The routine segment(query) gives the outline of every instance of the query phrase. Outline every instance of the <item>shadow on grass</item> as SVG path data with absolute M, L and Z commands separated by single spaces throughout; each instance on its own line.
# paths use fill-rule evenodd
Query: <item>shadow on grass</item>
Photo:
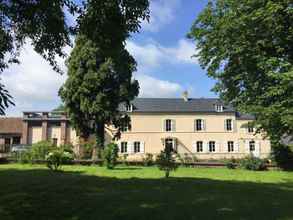
M 78 172 L 71 172 L 55 173 L 42 169 L 38 170 L 6 170 L 0 171 L 0 220 L 13 219 L 67 219 L 76 220 L 99 219 L 103 220 L 112 219 L 158 219 L 162 220 L 167 219 L 234 219 L 293 219 L 293 183 L 289 181 L 282 184 L 271 184 L 231 181 L 223 181 L 207 179 L 193 178 L 147 179 L 139 179 L 135 178 L 123 179 L 83 175 Z

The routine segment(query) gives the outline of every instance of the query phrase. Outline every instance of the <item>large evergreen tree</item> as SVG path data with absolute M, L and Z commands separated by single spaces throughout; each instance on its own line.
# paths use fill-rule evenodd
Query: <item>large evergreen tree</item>
M 228 101 L 233 103 L 239 110 L 254 114 L 256 117 L 256 122 L 260 130 L 264 129 L 270 137 L 273 142 L 277 143 L 285 135 L 293 135 L 293 15 L 293 5 L 292 0 L 211 0 L 195 21 L 188 36 L 195 40 L 199 52 L 197 56 L 202 67 L 207 69 L 208 75 L 218 80 L 214 90 L 220 93 L 221 97 Z
M 132 79 L 132 74 L 136 69 L 136 63 L 134 59 L 125 48 L 125 42 L 130 33 L 138 31 L 142 20 L 148 18 L 148 0 L 140 0 L 136 1 L 126 0 L 107 0 L 103 1 L 89 1 L 85 6 L 84 14 L 78 19 L 79 29 L 79 35 L 76 40 L 74 48 L 68 60 L 68 79 L 60 90 L 60 95 L 68 111 L 72 123 L 80 136 L 86 138 L 93 132 L 97 135 L 97 145 L 104 146 L 104 128 L 105 124 L 113 124 L 119 129 L 124 124 L 129 122 L 129 118 L 117 109 L 122 102 L 126 104 L 138 94 L 138 82 Z

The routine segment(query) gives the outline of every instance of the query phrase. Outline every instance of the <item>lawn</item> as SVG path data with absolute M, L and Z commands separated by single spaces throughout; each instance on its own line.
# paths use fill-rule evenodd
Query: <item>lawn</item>
M 134 219 L 138 220 L 151 219 L 169 220 L 176 219 L 184 220 L 191 219 L 267 219 L 293 219 L 293 173 L 276 171 L 258 172 L 239 170 L 230 170 L 223 168 L 180 168 L 167 179 L 162 178 L 163 173 L 155 167 L 119 167 L 114 170 L 107 170 L 103 167 L 91 166 L 64 166 L 64 172 L 54 173 L 40 165 L 21 165 L 12 164 L 8 165 L 0 165 L 0 220 L 17 219 L 50 219 L 54 220 L 61 219 L 81 220 L 96 219 L 106 220 L 111 219 Z

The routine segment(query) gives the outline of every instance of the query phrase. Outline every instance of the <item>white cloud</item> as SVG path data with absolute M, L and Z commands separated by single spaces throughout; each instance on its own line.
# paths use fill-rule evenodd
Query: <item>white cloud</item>
M 163 63 L 180 64 L 197 64 L 197 58 L 192 57 L 196 52 L 194 43 L 191 42 L 185 39 L 180 39 L 177 44 L 173 47 L 166 47 L 152 41 L 144 44 L 139 44 L 132 41 L 128 41 L 126 46 L 128 50 L 134 57 L 137 61 L 140 68 L 147 69 L 151 68 L 156 67 Z
M 171 97 L 178 96 L 179 93 L 183 90 L 182 87 L 178 84 L 173 82 L 161 80 L 157 79 L 145 74 L 144 74 L 139 73 L 135 75 L 135 80 L 136 78 L 139 82 L 140 88 L 140 92 L 139 97 Z
M 59 89 L 66 79 L 66 74 L 62 75 L 59 74 L 54 71 L 47 61 L 46 61 L 38 54 L 34 51 L 30 43 L 27 43 L 21 51 L 19 59 L 21 63 L 20 65 L 15 64 L 11 65 L 8 69 L 3 72 L 1 76 L 3 84 L 5 85 L 11 95 L 13 96 L 16 106 L 11 106 L 8 110 L 8 115 L 18 115 L 25 110 L 49 110 L 55 107 L 59 104 L 58 91 Z M 62 70 L 66 70 L 63 59 L 59 58 L 57 60 Z M 42 108 L 51 108 L 49 109 L 40 109 Z M 67 52 L 70 50 L 68 47 Z
M 181 0 L 152 0 L 150 3 L 150 21 L 148 22 L 144 21 L 142 24 L 142 30 L 151 31 L 151 32 L 155 32 L 159 31 L 160 28 L 170 23 L 174 20 L 176 12 L 177 7 L 180 5 Z

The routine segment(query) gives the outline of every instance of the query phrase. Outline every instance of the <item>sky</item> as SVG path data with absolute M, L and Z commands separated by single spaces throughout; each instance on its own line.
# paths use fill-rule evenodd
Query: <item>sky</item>
M 126 41 L 126 47 L 136 60 L 138 64 L 137 70 L 134 74 L 134 78 L 138 80 L 140 85 L 140 90 L 139 97 L 158 97 L 179 98 L 184 90 L 188 91 L 190 97 L 218 97 L 211 90 L 215 83 L 215 81 L 207 76 L 205 70 L 201 69 L 196 58 L 192 58 L 192 55 L 196 54 L 196 46 L 195 42 L 190 41 L 186 36 L 194 20 L 207 3 L 207 0 L 152 0 L 150 6 L 151 15 L 150 22 L 143 22 L 140 33 L 134 35 Z M 47 111 L 56 108 L 61 102 L 58 96 L 58 91 L 67 78 L 66 74 L 61 75 L 53 71 L 51 66 L 34 51 L 28 40 L 27 43 L 22 50 L 19 57 L 21 64 L 13 64 L 2 73 L 2 82 L 6 87 L 14 98 L 15 106 L 11 106 L 7 111 L 7 115 L 12 116 L 21 116 L 23 111 Z M 66 73 L 66 68 L 62 59 L 57 59 L 62 68 Z M 69 47 L 64 50 L 69 54 L 71 50 Z M 68 18 L 69 21 L 73 18 Z

